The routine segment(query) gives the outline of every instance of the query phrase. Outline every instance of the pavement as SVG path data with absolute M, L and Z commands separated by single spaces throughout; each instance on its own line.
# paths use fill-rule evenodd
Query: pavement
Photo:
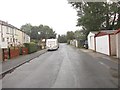
M 111 61 L 116 63 L 120 63 L 119 61 L 120 61 L 120 59 L 119 59 L 115 56 L 110 56 L 97 52 L 93 51 L 93 50 L 81 48 L 80 50 L 87 53 L 92 56 L 96 58 L 103 58 Z
M 12 59 L 6 60 L 8 61 L 2 62 L 0 63 L 0 67 L 2 67 L 2 71 L 1 69 L 0 74 L 4 73 L 8 71 L 13 68 L 15 68 L 33 59 L 39 56 L 47 51 L 46 49 L 42 50 L 41 50 L 31 54 L 23 55 L 17 57 Z
M 40 55 L 39 57 L 35 58 L 29 62 L 24 64 L 21 66 L 17 68 L 12 72 L 8 74 L 4 77 L 2 79 L 2 87 L 5 88 L 117 88 L 118 86 L 118 76 L 117 78 L 118 65 L 117 63 L 112 61 L 105 58 L 98 57 L 94 55 L 89 55 L 89 53 L 85 52 L 84 52 L 81 50 L 65 44 L 60 44 L 60 46 L 58 50 L 54 51 L 49 51 L 44 54 Z

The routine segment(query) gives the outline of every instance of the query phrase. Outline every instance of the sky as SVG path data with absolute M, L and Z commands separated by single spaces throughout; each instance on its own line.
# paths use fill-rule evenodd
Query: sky
M 50 26 L 57 34 L 66 34 L 67 31 L 74 31 L 79 29 L 79 27 L 76 27 L 77 21 L 77 14 L 76 10 L 72 8 L 70 3 L 69 5 L 67 0 L 0 0 L 0 20 L 6 21 L 10 24 L 14 25 L 15 27 L 19 28 L 23 25 L 27 23 L 31 23 L 33 25 L 37 26 L 41 24 Z

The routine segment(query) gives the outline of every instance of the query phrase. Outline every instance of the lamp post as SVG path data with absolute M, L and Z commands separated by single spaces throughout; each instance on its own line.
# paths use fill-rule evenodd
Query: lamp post
M 39 36 L 41 33 L 42 32 L 38 32 Z
M 39 36 L 41 33 L 42 32 L 38 32 L 37 39 L 38 41 L 38 45 L 39 43 Z

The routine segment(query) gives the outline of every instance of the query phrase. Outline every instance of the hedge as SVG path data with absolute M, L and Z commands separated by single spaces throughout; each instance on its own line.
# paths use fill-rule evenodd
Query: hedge
M 33 53 L 37 51 L 37 44 L 33 43 L 24 43 L 24 46 L 28 48 L 28 53 L 30 53 L 28 54 Z

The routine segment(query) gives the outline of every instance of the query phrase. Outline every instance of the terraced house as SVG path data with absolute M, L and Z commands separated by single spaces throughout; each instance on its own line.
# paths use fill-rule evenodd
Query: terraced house
M 22 43 L 29 43 L 30 41 L 30 36 L 26 34 L 26 33 L 14 26 L 10 24 L 9 24 L 6 22 L 0 20 L 0 48 L 5 48 L 15 46 L 20 46 L 24 44 Z

